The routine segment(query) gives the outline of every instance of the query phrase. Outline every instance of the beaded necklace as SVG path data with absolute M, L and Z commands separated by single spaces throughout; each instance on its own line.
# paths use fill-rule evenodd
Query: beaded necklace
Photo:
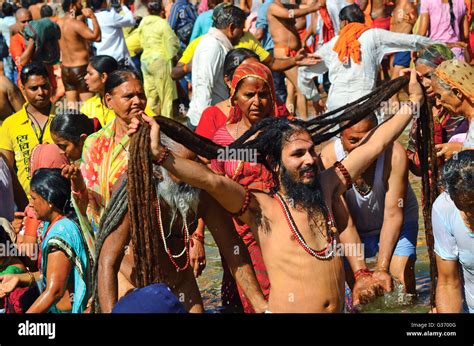
M 168 247 L 167 242 L 167 237 L 164 232 L 162 221 L 161 209 L 158 194 L 155 209 L 156 209 L 157 219 L 158 224 L 162 241 L 163 241 L 164 248 L 170 260 L 176 269 L 177 272 L 183 271 L 187 269 L 190 263 L 189 248 L 189 232 L 187 223 L 185 215 L 183 217 L 183 222 L 184 226 L 182 230 L 184 241 L 184 249 L 178 255 L 173 255 Z M 174 259 L 179 258 L 185 254 L 186 254 L 186 262 L 183 268 L 179 266 Z
M 316 258 L 320 260 L 326 260 L 330 258 L 334 255 L 334 251 L 337 245 L 336 236 L 332 229 L 334 226 L 334 222 L 328 210 L 327 211 L 328 216 L 326 220 L 327 238 L 327 245 L 324 249 L 320 250 L 316 250 L 308 246 L 302 235 L 299 231 L 289 209 L 282 196 L 278 192 L 273 196 L 279 203 L 281 207 L 286 220 L 291 231 L 300 245 L 307 253 Z

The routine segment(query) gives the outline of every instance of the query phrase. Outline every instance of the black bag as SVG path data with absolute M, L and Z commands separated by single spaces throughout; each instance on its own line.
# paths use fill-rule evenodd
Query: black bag
M 10 55 L 9 52 L 9 48 L 3 35 L 0 32 L 0 58 L 2 59 L 6 58 Z
M 176 33 L 180 41 L 186 44 L 188 44 L 191 36 L 192 34 L 194 23 L 190 21 L 185 24 L 185 25 L 178 29 Z

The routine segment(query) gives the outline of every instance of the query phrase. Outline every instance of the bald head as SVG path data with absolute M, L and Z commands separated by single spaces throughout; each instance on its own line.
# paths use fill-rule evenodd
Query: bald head
M 32 16 L 30 11 L 29 10 L 24 8 L 21 8 L 17 10 L 15 14 L 16 20 L 17 22 L 20 27 L 20 31 L 23 31 L 26 25 L 27 24 L 32 20 Z
M 30 20 L 32 16 L 30 11 L 28 9 L 22 8 L 20 8 L 16 11 L 15 16 L 18 21 L 22 18 L 30 18 Z

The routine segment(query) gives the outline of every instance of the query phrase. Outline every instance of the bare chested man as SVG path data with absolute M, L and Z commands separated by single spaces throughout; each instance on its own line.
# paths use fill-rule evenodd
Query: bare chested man
M 339 239 L 331 217 L 339 212 L 334 204 L 351 184 L 351 178 L 355 179 L 399 136 L 410 121 L 414 111 L 413 103 L 402 106 L 395 116 L 372 132 L 366 143 L 353 150 L 340 165 L 321 171 L 317 169 L 319 160 L 315 152 L 315 145 L 302 122 L 279 118 L 267 120 L 269 126 L 258 134 L 265 145 L 256 145 L 259 152 L 274 170 L 278 191 L 273 196 L 256 190 L 249 191 L 231 179 L 215 174 L 196 162 L 178 157 L 169 151 L 169 157 L 163 156 L 167 149 L 160 142 L 160 129 L 156 121 L 147 117 L 142 118 L 151 125 L 151 154 L 154 159 L 165 157 L 162 164 L 168 171 L 185 182 L 208 192 L 226 209 L 250 226 L 261 248 L 271 285 L 268 307 L 271 312 L 342 312 L 344 296 L 344 272 L 341 258 L 334 253 L 331 244 Z M 415 71 L 411 71 L 410 100 L 415 104 L 423 101 L 423 92 L 417 81 Z M 133 134 L 141 124 L 137 119 L 133 119 L 128 133 Z M 365 278 L 363 270 L 358 272 L 356 284 Z M 267 139 L 269 133 L 275 138 Z
M 182 271 L 177 271 L 176 265 L 183 269 L 186 265 L 186 254 L 183 250 L 185 240 L 182 230 L 188 228 L 189 233 L 193 233 L 197 226 L 197 218 L 202 218 L 212 235 L 221 252 L 224 256 L 237 282 L 251 302 L 257 312 L 265 311 L 267 304 L 254 273 L 250 258 L 247 249 L 236 231 L 230 215 L 210 196 L 205 192 L 191 187 L 179 181 L 162 167 L 157 167 L 158 175 L 162 176 L 156 190 L 160 200 L 159 218 L 166 236 L 164 240 L 173 255 L 180 253 L 173 264 L 165 251 L 159 251 L 160 255 L 159 261 L 161 269 L 165 274 L 167 283 L 189 312 L 199 313 L 204 311 L 202 299 L 190 264 Z M 119 298 L 137 286 L 132 246 L 130 242 L 130 235 L 129 214 L 126 213 L 122 222 L 117 229 L 107 237 L 101 249 L 98 261 L 98 296 L 102 312 L 110 312 Z M 166 142 L 176 156 L 190 158 L 192 153 L 176 142 L 166 138 Z M 129 250 L 125 252 L 124 248 L 129 244 Z M 193 237 L 190 241 L 197 241 Z
M 417 8 L 412 0 L 398 0 L 392 14 L 391 25 L 391 31 L 400 33 L 411 34 L 414 26 L 417 20 L 418 16 Z M 410 66 L 411 56 L 410 50 L 405 52 L 398 52 L 393 55 L 393 62 L 392 79 L 397 77 L 401 69 L 406 68 Z
M 65 13 L 64 17 L 59 19 L 57 23 L 61 29 L 61 38 L 59 42 L 62 63 L 61 65 L 62 79 L 65 87 L 67 102 L 71 104 L 79 101 L 84 101 L 94 95 L 89 92 L 84 78 L 87 72 L 87 67 L 89 62 L 90 50 L 90 41 L 99 42 L 101 39 L 101 32 L 99 24 L 93 11 L 88 8 L 83 9 L 81 0 L 62 0 L 62 6 Z M 76 18 L 81 15 L 91 19 L 93 26 L 93 31 L 88 27 L 86 23 Z
M 40 13 L 41 7 L 46 3 L 42 0 L 32 0 L 30 1 L 30 5 L 27 9 L 31 12 L 33 20 L 37 20 L 41 19 L 41 15 Z
M 305 8 L 298 8 L 297 4 L 292 4 L 287 0 L 275 0 L 275 2 L 268 7 L 268 18 L 269 30 L 275 45 L 274 50 L 274 56 L 277 58 L 287 58 L 296 56 L 302 47 L 301 40 L 296 25 L 295 19 L 305 16 L 310 13 L 315 12 L 325 5 L 325 0 L 319 0 L 314 4 L 310 4 Z M 297 104 L 296 109 L 302 119 L 307 119 L 307 101 L 301 92 L 297 89 Z M 297 66 L 284 72 L 288 80 L 297 88 Z M 291 113 L 295 109 L 289 109 Z
M 11 82 L 8 78 L 4 76 L 0 76 L 0 126 L 5 119 L 9 116 L 19 111 L 22 107 L 25 101 L 21 92 L 17 86 Z

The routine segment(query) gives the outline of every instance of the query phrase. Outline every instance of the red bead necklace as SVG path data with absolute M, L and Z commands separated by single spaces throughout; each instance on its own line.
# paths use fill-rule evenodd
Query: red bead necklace
M 281 207 L 286 220 L 290 229 L 290 230 L 300 245 L 308 254 L 321 260 L 326 260 L 332 257 L 336 248 L 337 242 L 335 233 L 331 230 L 334 226 L 334 222 L 328 210 L 326 214 L 327 242 L 327 246 L 321 250 L 317 250 L 313 249 L 307 244 L 302 235 L 299 231 L 288 207 L 283 198 L 280 194 L 276 193 L 274 197 L 278 202 Z
M 171 262 L 174 266 L 178 272 L 183 271 L 187 269 L 190 263 L 189 248 L 189 232 L 186 217 L 183 217 L 183 222 L 184 226 L 182 230 L 184 241 L 184 248 L 182 252 L 177 255 L 173 255 L 168 247 L 166 240 L 162 223 L 161 209 L 159 200 L 157 195 L 156 207 L 155 207 L 157 216 L 157 220 L 160 231 L 161 237 L 163 242 L 164 248 Z M 180 267 L 174 260 L 180 257 L 186 253 L 186 262 L 184 267 Z

